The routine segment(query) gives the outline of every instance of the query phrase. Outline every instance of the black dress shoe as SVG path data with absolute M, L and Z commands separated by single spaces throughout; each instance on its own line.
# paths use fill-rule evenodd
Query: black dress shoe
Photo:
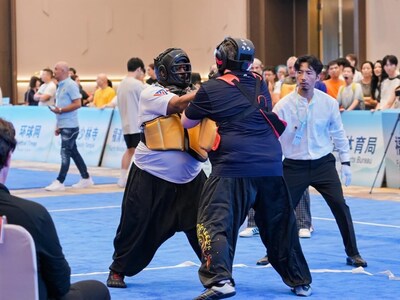
M 367 267 L 367 262 L 359 255 L 355 255 L 351 257 L 347 257 L 346 261 L 347 265 L 349 265 L 357 267 Z
M 256 263 L 256 265 L 262 265 L 264 266 L 269 264 L 268 255 L 265 255 L 263 258 L 259 259 Z

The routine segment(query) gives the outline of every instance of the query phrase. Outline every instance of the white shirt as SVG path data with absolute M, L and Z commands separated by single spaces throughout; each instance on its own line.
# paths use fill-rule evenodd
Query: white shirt
M 47 101 L 39 101 L 38 106 L 45 106 L 54 105 L 55 101 L 55 98 L 57 87 L 53 81 L 49 81 L 48 83 L 45 83 L 41 85 L 38 91 L 38 93 L 42 95 L 43 94 L 50 95 L 50 99 Z
M 200 172 L 203 164 L 187 153 L 187 152 L 171 150 L 165 151 L 156 151 L 148 149 L 144 143 L 141 141 L 135 151 L 134 158 L 134 163 L 141 169 L 155 176 L 170 182 L 181 184 L 191 182 Z M 157 84 L 153 84 L 142 91 L 139 102 L 139 112 L 138 119 L 140 124 L 158 117 L 167 115 L 167 111 L 168 103 L 175 94 L 171 93 L 161 86 Z
M 139 132 L 138 119 L 138 110 L 140 94 L 145 89 L 146 85 L 133 77 L 128 76 L 122 80 L 118 88 L 117 97 L 117 104 L 121 118 L 122 128 L 124 135 L 137 133 Z
M 302 160 L 316 160 L 332 152 L 334 143 L 339 152 L 340 162 L 345 162 L 350 161 L 349 150 L 349 143 L 344 130 L 339 110 L 338 102 L 333 98 L 324 92 L 314 89 L 314 95 L 309 104 L 306 98 L 304 98 L 294 91 L 281 99 L 274 107 L 273 111 L 278 114 L 279 117 L 287 122 L 287 127 L 280 139 L 284 156 L 289 159 Z M 304 126 L 303 134 L 298 145 L 293 144 L 297 129 L 300 130 L 302 122 Z
M 396 77 L 394 78 L 387 78 L 382 81 L 381 86 L 381 95 L 380 104 L 381 108 L 385 106 L 394 95 L 394 92 L 396 88 L 400 85 L 400 79 Z

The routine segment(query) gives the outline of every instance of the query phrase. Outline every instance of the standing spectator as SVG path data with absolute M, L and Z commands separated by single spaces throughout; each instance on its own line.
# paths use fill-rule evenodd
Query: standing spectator
M 100 73 L 97 77 L 96 82 L 98 87 L 94 94 L 92 106 L 94 106 L 98 108 L 102 108 L 103 107 L 112 101 L 116 94 L 114 89 L 112 88 L 112 84 L 104 73 Z
M 199 277 L 206 290 L 195 299 L 219 299 L 231 297 L 236 294 L 232 271 L 232 267 L 239 228 L 245 219 L 250 207 L 254 208 L 256 221 L 262 241 L 268 250 L 270 262 L 285 283 L 299 296 L 309 296 L 311 292 L 311 275 L 302 251 L 297 233 L 295 216 L 286 185 L 282 175 L 282 153 L 280 143 L 272 128 L 261 113 L 238 88 L 237 83 L 255 99 L 257 95 L 265 100 L 265 104 L 271 111 L 272 103 L 265 83 L 261 77 L 247 71 L 249 66 L 253 62 L 254 50 L 252 42 L 246 39 L 226 38 L 217 48 L 215 52 L 216 60 L 221 76 L 216 79 L 205 82 L 197 93 L 193 102 L 187 107 L 182 117 L 182 124 L 187 128 L 195 126 L 204 118 L 209 118 L 220 124 L 218 130 L 222 141 L 217 149 L 208 153 L 212 166 L 212 172 L 203 189 L 199 209 L 197 224 L 197 234 L 202 250 L 202 261 L 199 271 Z M 242 111 L 250 111 L 243 117 Z M 259 151 L 266 148 L 269 151 Z
M 154 70 L 154 64 L 152 63 L 148 65 L 147 69 L 147 73 L 149 77 L 146 81 L 146 83 L 150 85 L 157 82 L 157 78 Z
M 24 96 L 25 104 L 25 105 L 32 106 L 38 106 L 38 102 L 34 100 L 34 96 L 40 87 L 41 83 L 40 79 L 37 77 L 36 76 L 32 76 L 30 79 L 28 90 L 26 91 Z
M 80 181 L 72 186 L 74 188 L 86 188 L 92 186 L 93 182 L 89 175 L 86 165 L 77 148 L 76 140 L 79 133 L 78 114 L 77 109 L 81 108 L 81 96 L 77 84 L 69 77 L 68 70 L 68 63 L 61 61 L 55 65 L 55 77 L 59 83 L 56 94 L 57 103 L 55 107 L 50 106 L 51 111 L 56 114 L 57 122 L 57 127 L 55 131 L 55 135 L 61 135 L 61 166 L 59 174 L 56 180 L 51 184 L 44 188 L 49 191 L 61 191 L 65 190 L 64 182 L 70 166 L 70 159 L 73 159 L 82 177 Z
M 264 66 L 261 60 L 257 58 L 254 58 L 253 62 L 251 66 L 251 71 L 256 73 L 262 76 L 263 74 L 263 70 Z M 264 78 L 263 78 L 264 80 L 266 79 Z
M 117 184 L 121 187 L 124 188 L 126 184 L 128 171 L 130 164 L 136 148 L 140 140 L 140 126 L 138 122 L 139 102 L 140 95 L 145 87 L 143 81 L 145 73 L 144 64 L 140 58 L 131 58 L 127 63 L 128 74 L 120 83 L 117 94 L 117 103 L 119 110 L 124 138 L 127 148 L 122 157 L 121 164 L 121 174 Z
M 79 88 L 79 91 L 82 96 L 81 101 L 81 105 L 82 107 L 87 105 L 89 96 L 86 91 L 85 91 L 80 83 L 80 79 L 78 75 L 74 74 L 73 74 L 69 77 L 74 81 L 75 81 Z
M 68 263 L 64 257 L 55 226 L 51 217 L 47 210 L 40 204 L 11 195 L 5 184 L 11 161 L 11 156 L 16 146 L 15 131 L 14 126 L 10 123 L 0 118 L 0 163 L 0 216 L 6 216 L 8 223 L 18 225 L 24 227 L 30 234 L 34 240 L 37 260 L 38 281 L 39 299 L 43 300 L 50 299 L 72 299 L 89 300 L 93 299 L 104 300 L 110 299 L 109 291 L 101 282 L 90 280 L 81 281 L 71 284 L 70 281 L 71 270 Z
M 382 61 L 384 69 L 387 75 L 387 78 L 382 78 L 381 91 L 381 97 L 376 109 L 381 109 L 383 110 L 392 108 L 395 98 L 395 90 L 400 84 L 400 79 L 398 75 L 397 70 L 398 60 L 396 56 L 392 55 L 386 55 Z
M 158 83 L 147 86 L 141 93 L 139 104 L 139 124 L 143 124 L 144 129 L 141 133 L 141 140 L 136 149 L 124 195 L 120 221 L 114 241 L 114 254 L 107 282 L 108 287 L 125 288 L 124 276 L 133 276 L 140 272 L 150 263 L 158 248 L 178 231 L 183 231 L 197 256 L 201 257 L 201 250 L 196 237 L 196 220 L 199 199 L 206 177 L 202 169 L 202 164 L 187 152 L 169 148 L 164 151 L 153 150 L 150 142 L 156 138 L 165 140 L 167 145 L 173 144 L 176 140 L 180 141 L 180 124 L 176 124 L 178 129 L 172 132 L 172 128 L 164 137 L 163 129 L 152 135 L 146 134 L 150 127 L 147 122 L 158 118 L 161 127 L 161 119 L 172 118 L 182 111 L 194 97 L 194 93 L 187 93 L 190 82 L 191 66 L 188 56 L 181 48 L 169 48 L 159 55 L 154 62 Z
M 368 110 L 375 109 L 376 105 L 377 105 L 377 101 L 373 99 L 372 94 L 372 88 L 373 68 L 374 68 L 373 63 L 369 61 L 368 61 L 363 62 L 361 66 L 362 80 L 358 82 L 361 84 L 364 101 L 365 106 L 365 110 Z
M 345 85 L 345 81 L 339 78 L 342 76 L 338 62 L 335 60 L 328 63 L 328 73 L 330 78 L 329 79 L 324 81 L 325 84 L 327 89 L 327 94 L 336 99 L 338 94 L 339 88 L 344 85 Z
M 347 187 L 351 182 L 351 171 L 350 166 L 349 143 L 344 131 L 337 101 L 326 94 L 314 88 L 318 75 L 322 68 L 322 63 L 313 56 L 302 56 L 296 62 L 295 66 L 297 73 L 298 90 L 280 101 L 273 109 L 280 117 L 287 122 L 287 127 L 280 139 L 285 158 L 283 163 L 284 177 L 288 185 L 294 206 L 296 206 L 306 188 L 313 186 L 323 197 L 332 211 L 341 233 L 347 256 L 347 265 L 367 267 L 367 263 L 360 255 L 357 247 L 355 234 L 350 210 L 345 201 L 341 184 L 335 165 L 335 158 L 332 153 L 334 144 L 338 150 L 342 166 L 342 178 Z
M 345 81 L 345 85 L 340 87 L 339 90 L 337 99 L 341 110 L 348 110 L 346 111 L 355 110 L 363 110 L 365 106 L 364 107 L 364 102 L 363 97 L 362 88 L 360 84 L 356 82 L 353 82 L 353 77 L 355 73 L 355 68 L 349 65 L 344 67 L 342 73 Z
M 53 71 L 47 68 L 42 70 L 41 75 L 41 79 L 43 82 L 39 89 L 35 94 L 34 96 L 34 100 L 39 102 L 37 106 L 47 106 L 54 105 L 55 97 L 55 95 L 57 87 L 55 83 L 53 81 Z
M 281 99 L 285 96 L 296 89 L 296 84 L 294 64 L 297 58 L 294 56 L 288 58 L 287 63 L 288 76 L 285 77 L 282 84 L 280 94 L 280 99 Z

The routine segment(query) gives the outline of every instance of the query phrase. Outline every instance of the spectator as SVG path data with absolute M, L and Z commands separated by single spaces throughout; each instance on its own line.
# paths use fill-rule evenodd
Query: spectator
M 146 81 L 146 83 L 150 85 L 157 82 L 156 73 L 155 75 L 154 67 L 154 63 L 152 63 L 148 65 L 147 69 L 147 73 L 149 77 Z
M 104 73 L 100 73 L 97 77 L 96 83 L 98 87 L 98 88 L 95 92 L 93 98 L 93 103 L 90 105 L 98 108 L 102 108 L 103 107 L 112 101 L 116 94 L 114 89 L 110 86 L 110 82 L 112 86 L 112 84 Z
M 361 84 L 363 95 L 365 107 L 366 110 L 376 109 L 375 108 L 377 104 L 377 101 L 373 99 L 371 91 L 372 91 L 372 85 L 373 71 L 374 67 L 372 62 L 368 61 L 366 61 L 362 63 L 361 67 L 362 79 L 359 83 Z
M 339 88 L 345 84 L 344 80 L 340 79 L 341 75 L 341 70 L 340 68 L 337 60 L 335 60 L 328 63 L 328 69 L 329 79 L 324 81 L 325 84 L 327 89 L 327 94 L 336 99 L 338 94 Z
M 362 79 L 363 78 L 362 74 L 357 68 L 358 63 L 358 59 L 356 55 L 352 53 L 348 54 L 346 56 L 347 61 L 351 64 L 349 65 L 353 66 L 355 69 L 355 71 L 353 81 L 359 83 Z
M 385 69 L 386 74 L 384 73 L 385 78 L 382 78 L 381 91 L 381 98 L 377 106 L 377 109 L 381 109 L 383 110 L 392 108 L 395 98 L 395 90 L 400 84 L 400 79 L 398 75 L 397 70 L 398 60 L 396 56 L 392 55 L 386 55 L 382 60 L 384 71 Z M 387 78 L 386 76 L 387 73 Z
M 41 106 L 47 106 L 54 105 L 56 91 L 57 87 L 55 83 L 53 81 L 53 71 L 47 68 L 42 70 L 41 75 L 41 79 L 43 82 L 39 89 L 35 94 L 34 96 L 34 100 L 39 102 L 38 105 Z
M 25 103 L 25 105 L 32 106 L 38 106 L 38 102 L 34 100 L 34 96 L 37 91 L 39 90 L 41 83 L 40 79 L 38 77 L 34 76 L 32 76 L 30 80 L 28 89 L 25 93 L 24 97 Z
M 200 73 L 198 73 L 192 72 L 191 77 L 191 84 L 196 88 L 194 89 L 199 89 L 202 83 L 202 81 Z
M 72 299 L 89 300 L 93 299 L 104 300 L 110 299 L 110 295 L 108 289 L 100 282 L 92 280 L 88 280 L 77 282 L 71 285 L 70 280 L 71 270 L 68 263 L 65 259 L 53 221 L 49 213 L 41 204 L 11 195 L 4 184 L 6 180 L 11 161 L 11 156 L 16 146 L 15 131 L 12 124 L 0 118 L 0 163 L 0 215 L 6 215 L 8 223 L 22 226 L 28 231 L 34 240 L 38 267 L 38 280 L 39 300 L 54 299 Z
M 373 74 L 371 84 L 371 96 L 377 103 L 380 101 L 381 97 L 381 84 L 384 77 L 388 75 L 386 73 L 383 69 L 383 65 L 381 60 L 377 60 L 374 65 L 373 72 Z
M 74 74 L 72 74 L 71 76 L 70 74 L 70 78 L 77 83 L 78 87 L 79 87 L 79 91 L 82 96 L 81 101 L 81 106 L 86 106 L 88 104 L 88 100 L 89 96 L 85 90 L 83 90 L 82 85 L 80 83 L 80 79 L 78 75 Z
M 363 110 L 365 106 L 364 105 L 363 95 L 361 86 L 359 83 L 353 82 L 353 80 L 355 73 L 355 68 L 350 65 L 343 67 L 343 76 L 345 81 L 345 85 L 341 86 L 339 90 L 337 99 L 341 110 L 348 110 L 346 111 L 355 110 Z

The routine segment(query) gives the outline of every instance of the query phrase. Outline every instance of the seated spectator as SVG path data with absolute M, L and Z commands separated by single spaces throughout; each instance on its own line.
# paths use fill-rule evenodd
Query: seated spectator
M 97 76 L 96 84 L 97 83 L 98 88 L 95 92 L 93 98 L 93 102 L 92 106 L 96 107 L 101 108 L 108 104 L 108 103 L 112 101 L 116 94 L 114 88 L 110 87 L 110 83 L 106 75 L 102 73 Z
M 25 105 L 32 106 L 38 106 L 38 101 L 35 101 L 34 98 L 35 93 L 37 92 L 41 84 L 41 80 L 37 77 L 36 76 L 32 76 L 30 80 L 28 89 L 25 93 L 24 97 Z
M 0 118 L 0 163 L 0 215 L 7 217 L 8 223 L 22 226 L 30 233 L 35 243 L 38 268 L 38 277 L 39 299 L 44 300 L 49 299 L 88 300 L 92 299 L 105 300 L 111 299 L 108 289 L 100 282 L 92 280 L 86 280 L 71 284 L 70 281 L 71 270 L 64 256 L 52 218 L 46 209 L 40 204 L 11 195 L 4 184 L 6 180 L 11 160 L 11 156 L 16 146 L 15 131 L 14 126 L 10 123 Z

